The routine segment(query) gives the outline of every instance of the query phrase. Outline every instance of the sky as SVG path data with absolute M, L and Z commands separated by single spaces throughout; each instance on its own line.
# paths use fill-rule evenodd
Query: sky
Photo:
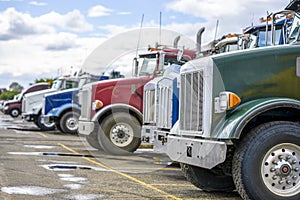
M 252 0 L 248 1 L 234 0 L 123 0 L 39 0 L 35 1 L 29 0 L 0 0 L 0 88 L 8 88 L 12 82 L 17 82 L 25 88 L 37 79 L 44 78 L 52 78 L 72 72 L 82 67 L 88 71 L 88 66 L 83 66 L 87 58 L 101 45 L 119 35 L 134 30 L 139 30 L 142 21 L 142 28 L 159 28 L 160 24 L 163 29 L 175 31 L 194 40 L 199 27 L 206 27 L 203 36 L 203 43 L 211 41 L 216 34 L 217 38 L 228 33 L 241 33 L 242 29 L 254 24 L 259 24 L 259 18 L 266 16 L 267 12 L 271 13 L 284 9 L 291 0 Z M 98 69 L 99 74 L 105 71 L 106 66 Z M 138 36 L 133 39 L 138 41 Z M 108 53 L 103 50 L 103 54 Z M 216 32 L 217 20 L 218 27 Z

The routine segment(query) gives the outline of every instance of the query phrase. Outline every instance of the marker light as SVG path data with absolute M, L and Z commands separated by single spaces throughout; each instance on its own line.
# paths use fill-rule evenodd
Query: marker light
M 229 93 L 229 101 L 228 108 L 231 109 L 240 104 L 241 100 L 239 96 L 233 93 Z
M 224 91 L 226 92 L 221 92 L 218 97 L 215 98 L 215 113 L 220 113 L 225 112 L 225 111 L 233 108 L 240 104 L 241 100 L 239 96 L 231 92 L 230 92 Z
M 103 107 L 103 102 L 99 100 L 95 100 L 92 104 L 92 109 L 94 110 L 101 109 L 99 108 Z

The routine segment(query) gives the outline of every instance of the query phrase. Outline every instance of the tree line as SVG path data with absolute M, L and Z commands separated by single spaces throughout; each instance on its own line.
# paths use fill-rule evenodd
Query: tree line
M 19 94 L 25 88 L 17 82 L 14 82 L 10 84 L 8 90 L 4 89 L 3 88 L 0 92 L 0 100 L 8 100 L 13 99 L 15 95 Z M 40 78 L 35 80 L 34 83 L 30 83 L 29 85 L 32 85 L 36 83 L 47 82 L 51 84 L 51 86 L 54 80 L 55 79 L 49 78 Z

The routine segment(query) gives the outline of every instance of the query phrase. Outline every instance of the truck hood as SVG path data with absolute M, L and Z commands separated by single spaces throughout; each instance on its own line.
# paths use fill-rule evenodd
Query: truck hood
M 113 79 L 101 81 L 95 82 L 90 84 L 94 85 L 93 86 L 97 85 L 99 87 L 106 87 L 118 85 L 122 85 L 137 84 L 148 82 L 151 78 L 148 76 L 144 76 L 142 77 L 124 78 L 117 79 Z M 89 85 L 88 83 L 87 85 Z
M 33 92 L 26 94 L 25 93 L 25 98 L 35 98 L 37 96 L 41 96 L 48 93 L 57 91 L 57 90 L 50 88 L 51 89 L 47 89 L 39 91 Z
M 9 100 L 5 102 L 5 105 L 16 104 L 14 103 L 19 103 L 22 101 L 18 100 Z

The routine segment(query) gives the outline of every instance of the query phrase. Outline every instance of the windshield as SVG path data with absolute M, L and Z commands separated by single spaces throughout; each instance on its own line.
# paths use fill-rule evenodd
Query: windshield
M 59 79 L 59 80 L 54 81 L 52 87 L 51 88 L 56 90 L 60 90 L 58 89 L 62 88 L 63 84 L 63 80 Z
M 155 71 L 157 64 L 157 58 L 144 58 L 141 60 L 139 60 L 139 63 L 142 63 L 140 69 L 139 75 L 148 75 L 153 74 L 154 70 Z
M 260 30 L 258 33 L 258 47 L 261 47 L 266 46 L 266 31 L 264 30 Z M 274 45 L 279 45 L 281 40 L 280 41 L 281 35 L 281 31 L 282 31 L 281 29 L 277 29 L 276 31 L 275 29 L 274 35 L 275 33 L 275 38 Z M 272 44 L 271 41 L 271 31 L 268 31 L 267 46 L 270 46 Z

